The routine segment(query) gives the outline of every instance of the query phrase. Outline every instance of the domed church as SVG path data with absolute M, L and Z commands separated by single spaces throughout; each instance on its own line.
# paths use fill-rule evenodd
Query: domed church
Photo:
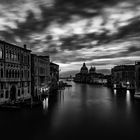
M 85 83 L 96 84 L 103 83 L 105 81 L 104 76 L 104 75 L 100 73 L 96 73 L 96 67 L 95 66 L 93 67 L 91 66 L 88 72 L 88 69 L 85 63 L 83 63 L 83 65 L 80 70 L 80 72 L 75 75 L 74 81 L 76 82 Z
M 85 63 L 83 63 L 83 66 L 81 68 L 80 73 L 84 74 L 88 74 L 88 68 L 87 68 Z

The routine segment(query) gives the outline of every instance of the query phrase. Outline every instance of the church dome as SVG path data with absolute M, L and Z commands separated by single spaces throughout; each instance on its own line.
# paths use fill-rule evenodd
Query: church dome
M 89 71 L 91 73 L 95 73 L 96 72 L 96 68 L 91 66 L 91 67 Z
M 88 68 L 87 68 L 85 63 L 83 63 L 83 66 L 81 68 L 81 73 L 85 74 L 88 73 Z

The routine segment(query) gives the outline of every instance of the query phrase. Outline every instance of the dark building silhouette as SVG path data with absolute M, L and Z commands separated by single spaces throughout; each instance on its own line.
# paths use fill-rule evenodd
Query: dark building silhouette
M 88 68 L 87 68 L 85 63 L 83 63 L 83 65 L 80 70 L 80 73 L 77 73 L 75 76 L 74 81 L 76 82 L 87 83 L 88 81 Z
M 131 89 L 135 88 L 135 66 L 133 65 L 118 65 L 120 66 L 116 66 L 110 71 L 112 72 L 112 76 L 113 80 L 114 88 L 126 87 L 128 89 L 132 88 Z
M 96 67 L 92 67 L 91 65 L 91 67 L 88 71 L 88 68 L 87 68 L 85 63 L 84 62 L 82 68 L 81 66 L 80 72 L 75 75 L 74 80 L 76 82 L 84 83 L 97 84 L 106 84 L 107 82 L 107 80 L 103 74 L 99 73 L 96 72 Z
M 136 98 L 140 98 L 140 62 L 138 61 L 136 62 L 135 63 L 135 93 L 134 97 Z

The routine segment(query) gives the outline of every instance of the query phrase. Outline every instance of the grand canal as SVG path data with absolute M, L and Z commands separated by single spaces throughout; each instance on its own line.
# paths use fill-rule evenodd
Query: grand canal
M 117 93 L 106 87 L 83 84 L 79 84 L 71 82 L 72 86 L 61 91 L 55 96 L 48 98 L 42 102 L 42 106 L 36 107 L 31 109 L 9 110 L 0 110 L 0 135 L 5 138 L 26 139 L 69 139 L 80 138 L 84 139 L 95 138 L 99 139 L 100 138 L 106 139 L 107 138 L 133 138 L 137 136 L 140 137 L 140 101 L 134 100 L 133 95 L 127 91 L 127 93 Z

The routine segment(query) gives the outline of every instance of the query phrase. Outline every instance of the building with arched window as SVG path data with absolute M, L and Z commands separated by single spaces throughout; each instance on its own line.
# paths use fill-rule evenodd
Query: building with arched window
M 27 49 L 25 45 L 23 46 L 25 47 L 20 47 L 16 45 L 9 43 L 8 43 L 4 41 L 0 41 L 0 103 L 4 103 L 6 102 L 19 100 L 24 99 L 29 99 L 31 96 L 31 51 Z M 27 75 L 28 73 L 28 77 Z
M 8 43 L 4 41 L 0 41 L 0 104 L 18 101 L 22 101 L 27 99 L 31 99 L 31 97 L 38 95 L 37 97 L 41 95 L 42 95 L 46 90 L 48 94 L 49 88 L 49 87 L 55 77 L 56 81 L 57 83 L 59 79 L 59 65 L 53 64 L 55 63 L 50 63 L 50 61 L 49 56 L 38 56 L 34 54 L 31 54 L 31 51 L 26 48 L 25 44 L 24 47 L 20 47 L 16 45 Z

